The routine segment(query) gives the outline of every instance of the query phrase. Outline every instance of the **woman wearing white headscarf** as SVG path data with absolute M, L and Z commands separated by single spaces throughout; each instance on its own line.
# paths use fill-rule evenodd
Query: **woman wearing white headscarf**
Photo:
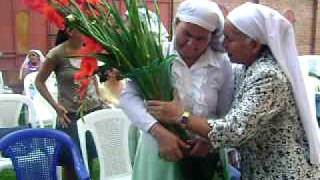
M 242 74 L 238 76 L 235 97 L 231 109 L 223 118 L 204 121 L 200 117 L 192 116 L 183 122 L 188 129 L 200 135 L 209 139 L 214 147 L 229 146 L 235 146 L 239 148 L 241 156 L 241 167 L 242 179 L 320 179 L 320 170 L 318 165 L 320 161 L 320 148 L 319 129 L 316 120 L 314 103 L 307 95 L 297 56 L 294 34 L 292 24 L 276 11 L 263 5 L 251 3 L 246 3 L 232 10 L 227 17 L 224 30 L 225 38 L 225 46 L 231 60 L 244 66 Z M 172 119 L 166 123 L 173 123 L 182 124 L 178 120 Z
M 19 78 L 21 80 L 23 80 L 26 75 L 30 73 L 35 72 L 39 70 L 40 66 L 44 61 L 44 56 L 40 50 L 30 50 L 27 55 L 20 69 Z
M 212 39 L 220 39 L 222 33 L 224 19 L 222 14 L 216 3 L 206 0 L 186 0 L 180 4 L 176 15 L 173 42 L 168 45 L 168 53 L 177 55 L 172 68 L 174 82 L 180 101 L 182 101 L 184 108 L 191 112 L 200 116 L 209 117 L 218 117 L 224 115 L 229 108 L 232 100 L 233 88 L 233 79 L 231 67 L 229 60 L 225 53 L 216 50 L 216 46 L 211 46 Z M 192 145 L 188 144 L 162 126 L 146 109 L 145 104 L 138 91 L 136 85 L 130 80 L 120 98 L 120 104 L 125 112 L 133 123 L 143 131 L 138 146 L 133 168 L 133 180 L 186 180 L 185 173 L 192 173 L 192 171 L 186 172 L 181 171 L 178 160 L 184 157 L 186 151 L 190 150 L 190 156 L 196 156 L 204 162 L 208 153 L 209 144 L 207 140 L 197 138 L 193 139 Z M 165 111 L 169 109 L 176 102 L 163 102 L 153 101 L 147 103 L 151 106 L 158 107 Z M 211 179 L 214 172 L 215 171 L 211 170 L 207 175 L 201 173 L 193 175 L 202 180 Z M 220 169 L 219 173 L 224 173 Z M 216 155 L 215 158 L 219 159 Z

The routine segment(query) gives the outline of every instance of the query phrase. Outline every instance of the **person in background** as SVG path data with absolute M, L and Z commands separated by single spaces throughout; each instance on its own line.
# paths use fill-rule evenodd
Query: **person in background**
M 237 156 L 238 156 L 237 150 L 236 149 L 232 149 L 230 150 L 229 150 L 227 154 L 228 158 L 228 167 L 230 180 L 240 180 L 241 178 L 241 174 L 239 170 L 239 161 Z
M 285 9 L 283 12 L 283 16 L 290 22 L 292 22 L 290 23 L 294 26 L 296 22 L 296 19 L 294 11 L 291 9 Z
M 115 108 L 119 108 L 119 103 L 120 95 L 126 84 L 126 80 L 122 78 L 120 73 L 117 69 L 113 68 L 105 70 L 99 70 L 98 74 L 100 78 L 99 93 L 100 99 L 104 102 L 107 107 Z M 140 130 L 134 125 L 132 124 L 131 123 L 128 132 L 128 143 L 129 155 L 132 167 L 134 165 L 134 161 L 137 149 L 138 142 L 141 134 Z
M 168 50 L 167 54 L 175 54 L 177 58 L 173 61 L 172 72 L 173 83 L 177 91 L 176 98 L 182 101 L 184 107 L 195 114 L 201 115 L 207 117 L 219 117 L 225 114 L 230 107 L 233 95 L 233 77 L 230 63 L 227 55 L 223 52 L 216 50 L 210 42 L 215 38 L 219 39 L 223 31 L 223 24 L 224 18 L 217 4 L 207 0 L 187 0 L 182 2 L 177 10 L 174 26 L 174 32 L 173 42 L 168 44 Z M 132 81 L 128 80 L 126 87 L 120 98 L 120 105 L 134 125 L 138 127 L 143 131 L 140 138 L 136 155 L 134 161 L 132 180 L 181 180 L 192 179 L 211 180 L 213 176 L 221 176 L 223 170 L 219 168 L 219 158 L 218 153 L 209 153 L 209 145 L 207 140 L 191 135 L 190 144 L 182 140 L 175 134 L 171 132 L 158 122 L 158 119 L 152 116 L 146 109 L 146 105 L 139 92 L 136 85 Z M 191 166 L 183 166 L 183 170 L 181 170 L 182 166 L 176 161 L 185 156 L 187 162 L 194 162 L 198 164 L 188 164 Z M 205 172 L 205 167 L 197 166 L 205 161 L 217 167 Z M 169 111 L 171 107 L 170 102 L 161 102 L 161 108 Z M 191 171 L 197 169 L 197 172 Z M 182 163 L 186 165 L 189 163 Z
M 27 55 L 22 65 L 21 66 L 19 76 L 19 78 L 22 82 L 24 78 L 27 74 L 34 72 L 37 72 L 40 68 L 40 67 L 44 61 L 45 60 L 44 56 L 40 50 L 30 50 Z
M 183 126 L 195 133 L 209 139 L 214 148 L 225 147 L 237 147 L 241 156 L 241 173 L 242 179 L 320 179 L 320 134 L 316 119 L 314 101 L 308 96 L 302 73 L 299 65 L 294 33 L 292 25 L 288 20 L 276 11 L 263 5 L 247 2 L 232 10 L 227 17 L 224 30 L 225 38 L 224 44 L 231 60 L 245 65 L 236 85 L 236 92 L 232 106 L 225 116 L 218 118 L 205 118 L 195 115 L 183 116 L 183 105 L 178 105 L 174 108 L 176 113 L 171 111 L 169 116 L 151 107 L 150 112 L 164 123 L 172 123 Z
M 99 86 L 99 94 L 102 101 L 108 105 L 110 105 L 114 107 L 118 107 L 119 105 L 119 100 L 121 92 L 124 89 L 125 85 L 125 80 L 122 79 L 120 73 L 117 69 L 113 68 L 107 70 L 102 72 L 102 75 L 100 75 L 100 82 L 101 82 Z
M 46 59 L 39 71 L 39 72 L 36 78 L 36 86 L 41 95 L 42 95 L 57 112 L 57 125 L 56 129 L 63 131 L 69 135 L 73 139 L 80 149 L 80 146 L 77 127 L 77 121 L 80 117 L 78 112 L 82 102 L 85 101 L 87 108 L 83 110 L 85 115 L 86 114 L 102 108 L 102 104 L 97 95 L 97 80 L 95 76 L 91 77 L 90 82 L 85 99 L 80 102 L 80 96 L 78 92 L 79 85 L 74 78 L 74 74 L 80 69 L 81 59 L 79 58 L 72 58 L 79 56 L 78 52 L 82 45 L 82 36 L 78 31 L 68 29 L 63 32 L 60 32 L 60 35 L 66 32 L 66 35 L 57 37 L 65 37 L 64 41 L 56 40 L 62 44 L 56 46 L 48 52 Z M 45 82 L 53 71 L 56 75 L 58 91 L 58 101 L 55 101 L 49 92 Z M 74 170 L 68 155 L 65 151 L 62 158 L 62 164 L 66 170 L 64 172 L 68 180 L 76 179 Z M 88 154 L 89 164 L 96 156 L 95 147 L 92 138 L 88 138 L 87 146 L 89 145 Z

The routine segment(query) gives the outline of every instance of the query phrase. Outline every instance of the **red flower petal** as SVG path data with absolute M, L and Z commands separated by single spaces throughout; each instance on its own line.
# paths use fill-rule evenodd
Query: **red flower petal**
M 88 57 L 84 57 L 81 62 L 81 66 L 80 71 L 76 72 L 74 76 L 75 80 L 80 82 L 80 89 L 79 87 L 80 98 L 83 99 L 83 98 L 86 94 L 86 91 L 89 84 L 89 82 L 88 78 L 93 75 L 95 71 L 97 68 L 97 60 L 94 58 Z
M 86 57 L 82 59 L 81 65 L 81 69 L 87 72 L 88 76 L 92 76 L 95 71 L 97 68 L 97 60 L 94 58 L 88 57 Z
M 80 81 L 82 79 L 86 78 L 88 73 L 87 72 L 82 70 L 81 72 L 81 70 L 79 71 L 74 74 L 74 78 L 76 81 Z
M 47 0 L 24 0 L 23 2 L 28 6 L 33 9 L 37 11 L 40 11 L 43 7 L 46 3 L 47 5 Z
M 60 29 L 64 29 L 65 26 L 64 17 L 59 14 L 56 10 L 49 5 L 44 5 L 43 10 L 42 8 L 42 13 L 51 21 Z
M 91 38 L 85 36 L 84 35 L 83 40 L 84 44 L 86 45 L 81 48 L 79 53 L 83 55 L 89 55 L 91 53 L 98 53 L 103 51 L 103 47 L 101 45 Z
M 87 2 L 92 4 L 95 5 L 101 2 L 100 0 L 87 0 Z
M 45 16 L 48 20 L 53 22 L 59 29 L 64 29 L 65 26 L 64 17 L 57 12 L 54 8 L 49 5 L 47 0 L 24 0 L 24 3 L 31 8 L 39 12 Z M 69 0 L 57 0 L 63 5 L 66 5 L 64 4 L 69 3 Z
M 80 87 L 78 91 L 80 95 L 80 98 L 81 100 L 86 96 L 87 90 L 88 87 L 90 82 L 89 79 L 84 79 L 80 81 Z
M 70 0 L 55 0 L 63 6 L 68 6 L 70 2 L 68 1 Z
M 86 2 L 84 1 L 86 0 L 76 0 L 76 2 L 80 5 Z

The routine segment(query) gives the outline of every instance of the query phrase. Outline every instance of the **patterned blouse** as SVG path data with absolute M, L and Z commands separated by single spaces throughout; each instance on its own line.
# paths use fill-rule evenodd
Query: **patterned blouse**
M 261 179 L 266 180 L 281 179 L 285 180 L 290 179 L 304 180 L 309 179 L 320 179 L 320 167 L 310 164 L 308 144 L 304 130 L 301 123 L 293 96 L 292 89 L 290 83 L 271 54 L 270 50 L 266 48 L 262 52 L 260 57 L 251 65 L 243 69 L 241 75 L 237 76 L 236 95 L 231 108 L 227 115 L 222 119 L 209 120 L 209 124 L 212 129 L 207 135 L 215 148 L 223 146 L 234 146 L 238 148 L 241 155 L 241 167 L 242 179 L 247 179 L 254 180 Z

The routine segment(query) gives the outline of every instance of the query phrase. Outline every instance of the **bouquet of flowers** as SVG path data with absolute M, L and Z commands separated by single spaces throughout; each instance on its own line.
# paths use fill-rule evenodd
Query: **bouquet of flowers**
M 83 55 L 80 71 L 75 75 L 75 79 L 79 81 L 81 85 L 79 91 L 81 98 L 85 97 L 86 90 L 89 83 L 88 78 L 93 75 L 97 68 L 97 59 L 105 63 L 105 66 L 113 67 L 119 70 L 124 77 L 129 78 L 136 83 L 144 99 L 149 100 L 160 100 L 169 101 L 173 99 L 173 88 L 171 80 L 171 67 L 174 56 L 164 56 L 162 49 L 160 38 L 160 32 L 157 37 L 149 30 L 150 24 L 150 19 L 146 3 L 143 1 L 138 4 L 137 0 L 124 0 L 128 13 L 128 17 L 125 21 L 114 1 L 109 3 L 105 0 L 24 0 L 26 4 L 44 15 L 61 29 L 67 28 L 76 29 L 84 35 L 84 42 L 85 46 L 80 50 L 80 54 Z M 186 132 L 179 127 L 169 125 L 168 129 L 178 134 L 184 140 L 187 136 Z M 143 19 L 139 16 L 139 6 L 143 6 L 146 11 L 147 20 Z M 156 3 L 153 5 L 159 15 L 159 9 Z M 160 30 L 160 20 L 158 15 L 159 32 Z

